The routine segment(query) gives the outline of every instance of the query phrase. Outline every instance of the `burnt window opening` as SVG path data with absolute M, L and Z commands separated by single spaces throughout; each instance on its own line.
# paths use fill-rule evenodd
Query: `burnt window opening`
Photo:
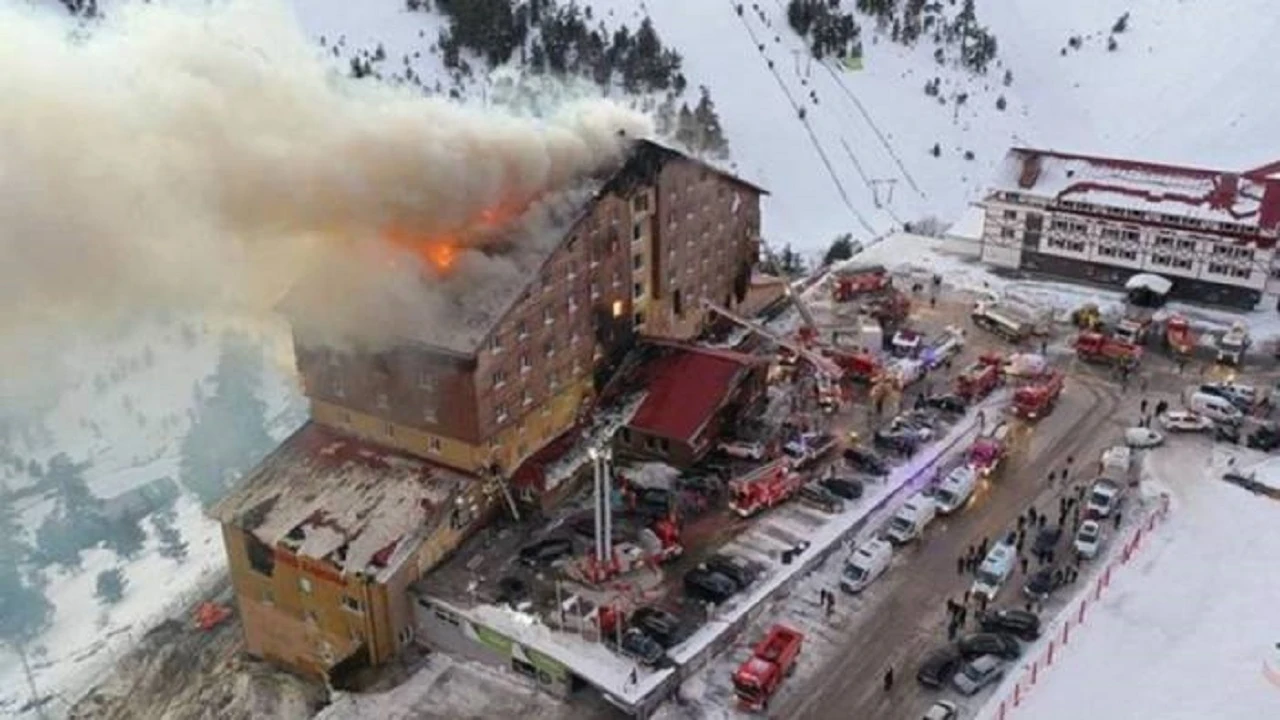
M 273 576 L 275 563 L 273 550 L 250 533 L 244 533 L 247 558 L 250 566 L 254 571 L 267 577 Z
M 673 305 L 673 310 L 678 317 L 683 318 L 684 314 L 682 290 L 678 288 L 673 291 L 672 297 Z

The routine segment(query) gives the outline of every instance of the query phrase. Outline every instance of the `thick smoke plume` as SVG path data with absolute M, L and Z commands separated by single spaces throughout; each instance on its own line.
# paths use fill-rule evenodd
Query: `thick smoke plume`
M 423 285 L 417 273 L 384 272 L 382 231 L 393 226 L 423 237 L 453 235 L 496 209 L 507 213 L 574 186 L 577 179 L 619 161 L 628 139 L 649 134 L 648 118 L 605 101 L 571 105 L 552 118 L 536 121 L 471 109 L 365 81 L 347 81 L 301 32 L 289 11 L 268 0 L 246 0 L 183 6 L 131 3 L 115 8 L 106 20 L 78 29 L 54 12 L 9 6 L 0 12 L 0 330 L 130 312 L 159 305 L 258 311 L 270 308 L 303 271 L 341 268 L 344 291 L 327 296 L 329 304 L 388 283 Z M 468 252 L 449 286 L 486 276 L 484 255 Z M 332 312 L 337 307 L 315 308 L 312 319 L 357 317 L 369 332 L 367 314 Z

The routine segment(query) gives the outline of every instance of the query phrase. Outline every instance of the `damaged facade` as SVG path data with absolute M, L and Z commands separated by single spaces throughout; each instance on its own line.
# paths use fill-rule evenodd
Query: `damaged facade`
M 1252 309 L 1264 292 L 1280 291 L 1280 272 L 1275 251 L 1280 222 L 1280 166 L 1271 165 L 1238 173 L 1017 148 L 1009 151 L 983 203 L 985 219 L 981 242 L 981 259 L 992 265 L 1094 283 L 1123 286 L 1128 278 L 1139 273 L 1156 273 L 1172 282 L 1171 297 Z
M 338 350 L 311 340 L 295 326 L 295 358 L 311 408 L 311 421 L 262 462 L 235 492 L 210 512 L 221 524 L 249 653 L 330 681 L 363 664 L 381 665 L 412 640 L 413 619 L 407 589 L 456 548 L 501 501 L 499 484 L 527 458 L 577 425 L 589 411 L 597 390 L 640 336 L 687 340 L 704 328 L 703 298 L 736 308 L 747 294 L 758 251 L 761 189 L 655 143 L 640 140 L 620 169 L 604 179 L 523 286 L 484 288 L 497 311 L 459 319 L 466 332 L 431 331 L 377 354 Z

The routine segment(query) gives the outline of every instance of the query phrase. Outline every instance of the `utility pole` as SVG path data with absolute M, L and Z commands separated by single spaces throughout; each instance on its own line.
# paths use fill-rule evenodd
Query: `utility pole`
M 897 182 L 897 178 L 888 178 L 886 179 L 872 179 L 868 181 L 873 191 L 873 200 L 876 208 L 882 208 L 886 205 L 891 205 L 893 197 L 893 190 Z M 879 189 L 882 186 L 887 186 L 888 190 L 886 194 L 886 199 L 882 202 Z

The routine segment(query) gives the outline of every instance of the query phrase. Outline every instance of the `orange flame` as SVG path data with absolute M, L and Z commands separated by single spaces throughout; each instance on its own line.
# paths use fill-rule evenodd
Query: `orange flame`
M 459 238 L 469 231 L 481 233 L 503 227 L 519 215 L 522 209 L 519 203 L 501 203 L 481 210 L 472 220 L 465 224 L 463 231 L 425 236 L 398 226 L 390 226 L 384 233 L 385 238 L 394 246 L 418 258 L 424 266 L 439 272 L 447 272 L 456 265 L 462 248 L 467 244 Z

